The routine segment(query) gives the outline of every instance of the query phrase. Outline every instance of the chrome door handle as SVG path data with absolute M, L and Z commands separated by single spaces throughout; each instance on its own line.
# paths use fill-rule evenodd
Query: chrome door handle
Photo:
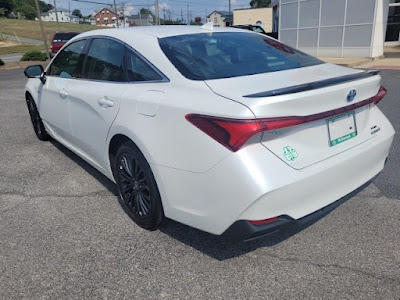
M 108 107 L 113 107 L 114 103 L 113 101 L 106 98 L 102 98 L 98 100 L 99 105 L 105 108 Z
M 64 89 L 60 90 L 59 89 L 59 94 L 61 98 L 65 99 L 68 95 L 67 91 Z

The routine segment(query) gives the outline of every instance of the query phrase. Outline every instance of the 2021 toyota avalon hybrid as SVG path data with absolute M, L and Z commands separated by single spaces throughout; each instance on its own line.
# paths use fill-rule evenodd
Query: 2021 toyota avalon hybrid
M 351 69 L 326 63 L 264 35 L 232 28 L 221 28 L 182 26 L 163 26 L 99 30 L 80 34 L 67 43 L 44 70 L 39 66 L 31 66 L 25 70 L 28 79 L 25 95 L 35 132 L 39 139 L 46 140 L 52 137 L 84 159 L 116 183 L 121 201 L 128 214 L 140 227 L 155 230 L 166 217 L 216 235 L 222 235 L 235 240 L 246 240 L 266 234 L 287 223 L 294 222 L 320 210 L 366 183 L 383 169 L 395 133 L 392 126 L 376 105 L 386 95 L 378 72 Z

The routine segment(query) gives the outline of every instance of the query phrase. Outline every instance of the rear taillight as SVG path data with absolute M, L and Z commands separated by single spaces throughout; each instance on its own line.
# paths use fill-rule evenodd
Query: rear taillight
M 241 120 L 221 118 L 202 115 L 191 114 L 186 116 L 187 120 L 204 132 L 221 144 L 233 152 L 239 150 L 248 139 L 255 134 L 264 130 L 262 123 L 257 120 Z
M 381 86 L 378 92 L 375 96 L 360 102 L 336 109 L 316 114 L 305 116 L 296 116 L 258 119 L 234 119 L 194 114 L 190 114 L 186 115 L 186 119 L 201 130 L 221 144 L 230 150 L 234 152 L 238 151 L 250 138 L 256 134 L 264 131 L 280 129 L 307 123 L 341 114 L 371 104 L 376 104 L 381 101 L 387 92 L 385 88 Z
M 50 48 L 51 51 L 53 51 L 53 45 L 51 45 Z

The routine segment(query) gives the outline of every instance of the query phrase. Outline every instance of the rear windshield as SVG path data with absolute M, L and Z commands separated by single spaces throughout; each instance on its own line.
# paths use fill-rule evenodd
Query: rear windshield
M 159 39 L 159 43 L 164 53 L 173 64 L 186 78 L 194 80 L 205 80 L 226 78 L 256 74 L 274 72 L 284 70 L 293 69 L 322 64 L 323 62 L 298 50 L 294 49 L 268 37 L 250 32 L 246 32 L 240 33 L 237 32 L 233 33 L 225 33 L 199 34 L 183 35 Z
M 66 42 L 68 41 L 75 36 L 79 34 L 80 33 L 75 33 L 71 32 L 73 33 L 56 33 L 53 38 L 53 42 Z

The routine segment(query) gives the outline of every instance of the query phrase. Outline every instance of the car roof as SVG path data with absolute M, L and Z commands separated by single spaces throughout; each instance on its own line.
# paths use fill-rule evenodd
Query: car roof
M 142 26 L 123 28 L 101 29 L 85 32 L 80 34 L 69 41 L 66 46 L 81 38 L 100 37 L 109 37 L 117 39 L 132 47 L 163 73 L 167 75 L 170 79 L 175 77 L 183 78 L 183 77 L 167 58 L 159 46 L 158 39 L 159 38 L 191 34 L 195 34 L 217 32 L 231 32 L 244 33 L 243 29 L 234 28 L 216 27 L 212 31 L 203 29 L 199 26 L 164 25 L 162 26 Z M 258 34 L 251 31 L 248 31 L 249 34 Z
M 140 26 L 124 28 L 102 29 L 90 31 L 84 33 L 80 35 L 81 37 L 86 36 L 94 36 L 98 35 L 115 37 L 120 39 L 129 38 L 132 34 L 152 37 L 161 38 L 180 35 L 193 34 L 201 33 L 222 32 L 243 32 L 235 28 L 229 27 L 216 27 L 212 30 L 206 30 L 201 28 L 201 26 L 172 25 L 164 25 L 162 26 Z

